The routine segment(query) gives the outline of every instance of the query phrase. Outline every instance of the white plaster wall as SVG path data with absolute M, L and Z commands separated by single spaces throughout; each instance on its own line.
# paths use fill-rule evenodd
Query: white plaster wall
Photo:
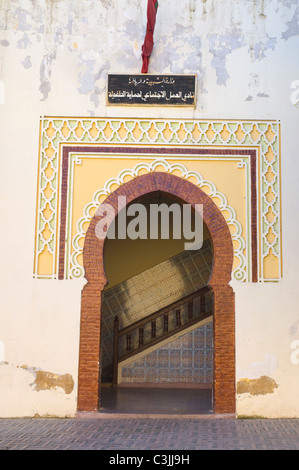
M 72 116 L 162 117 L 216 119 L 281 119 L 282 150 L 283 279 L 277 284 L 233 284 L 236 294 L 236 330 L 237 380 L 268 375 L 276 381 L 278 388 L 271 394 L 254 396 L 247 394 L 238 395 L 237 413 L 273 417 L 299 417 L 299 363 L 291 362 L 292 342 L 299 339 L 298 239 L 299 227 L 297 212 L 298 191 L 299 105 L 291 101 L 292 83 L 299 78 L 298 56 L 299 44 L 299 9 L 297 0 L 266 0 L 262 1 L 228 0 L 166 0 L 160 1 L 155 32 L 155 43 L 150 65 L 150 73 L 197 73 L 199 78 L 197 109 L 129 108 L 105 107 L 105 85 L 107 73 L 141 73 L 140 52 L 144 37 L 146 20 L 146 1 L 128 0 L 2 0 L 0 4 L 0 182 L 1 220 L 0 243 L 1 250 L 0 333 L 0 416 L 74 415 L 76 410 L 80 301 L 81 288 L 85 281 L 37 281 L 32 278 L 35 217 L 39 121 L 41 115 Z M 71 373 L 75 387 L 70 395 L 60 388 L 36 392 L 33 371 L 37 369 L 62 375 Z

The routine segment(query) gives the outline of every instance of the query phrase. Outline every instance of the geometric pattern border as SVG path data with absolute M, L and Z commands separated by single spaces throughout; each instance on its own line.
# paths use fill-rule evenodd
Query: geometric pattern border
M 145 147 L 172 149 L 214 149 L 229 152 L 231 148 L 255 152 L 257 157 L 256 174 L 257 251 L 258 255 L 257 281 L 278 281 L 282 274 L 281 251 L 280 139 L 280 122 L 275 120 L 203 120 L 159 119 L 56 117 L 42 117 L 40 121 L 40 137 L 38 171 L 36 224 L 34 266 L 34 277 L 56 279 L 59 275 L 59 232 L 62 186 L 62 170 L 63 150 L 65 146 L 78 146 L 78 153 L 81 146 L 111 146 L 116 153 L 118 147 L 134 147 L 140 150 Z M 51 258 L 51 268 L 46 275 L 40 275 L 38 268 L 39 257 L 45 254 Z M 270 257 L 276 263 L 278 275 L 274 278 L 270 278 L 265 271 L 265 260 Z

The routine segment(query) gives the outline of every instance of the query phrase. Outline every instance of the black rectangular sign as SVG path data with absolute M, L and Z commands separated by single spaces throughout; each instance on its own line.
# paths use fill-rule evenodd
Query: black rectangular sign
M 122 105 L 161 106 L 182 106 L 195 107 L 196 101 L 196 75 L 150 75 L 148 74 L 134 75 L 108 74 L 107 99 L 107 104 L 118 106 Z

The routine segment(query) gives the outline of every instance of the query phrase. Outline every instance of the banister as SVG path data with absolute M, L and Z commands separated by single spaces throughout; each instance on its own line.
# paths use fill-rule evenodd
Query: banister
M 209 317 L 213 315 L 213 311 L 207 311 L 209 312 L 202 313 L 197 317 L 191 320 L 185 324 L 178 327 L 173 328 L 171 331 L 165 332 L 159 337 L 153 338 L 146 343 L 142 346 L 134 350 L 129 351 L 123 354 L 118 360 L 118 362 L 121 362 L 149 348 L 179 333 L 185 329 L 194 325 L 200 321 L 202 321 Z
M 172 310 L 177 307 L 179 307 L 184 304 L 191 300 L 200 296 L 204 295 L 213 289 L 209 286 L 204 286 L 204 287 L 172 303 L 167 306 L 162 308 L 146 317 L 118 331 L 118 337 L 125 335 L 147 323 L 148 323 Z

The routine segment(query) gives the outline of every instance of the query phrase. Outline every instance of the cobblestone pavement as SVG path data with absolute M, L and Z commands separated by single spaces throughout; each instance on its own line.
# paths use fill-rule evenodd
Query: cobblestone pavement
M 237 450 L 299 450 L 299 419 L 167 419 L 142 419 L 138 418 L 128 419 L 77 419 L 0 419 L 0 450 L 117 450 L 129 451 L 152 450 Z

